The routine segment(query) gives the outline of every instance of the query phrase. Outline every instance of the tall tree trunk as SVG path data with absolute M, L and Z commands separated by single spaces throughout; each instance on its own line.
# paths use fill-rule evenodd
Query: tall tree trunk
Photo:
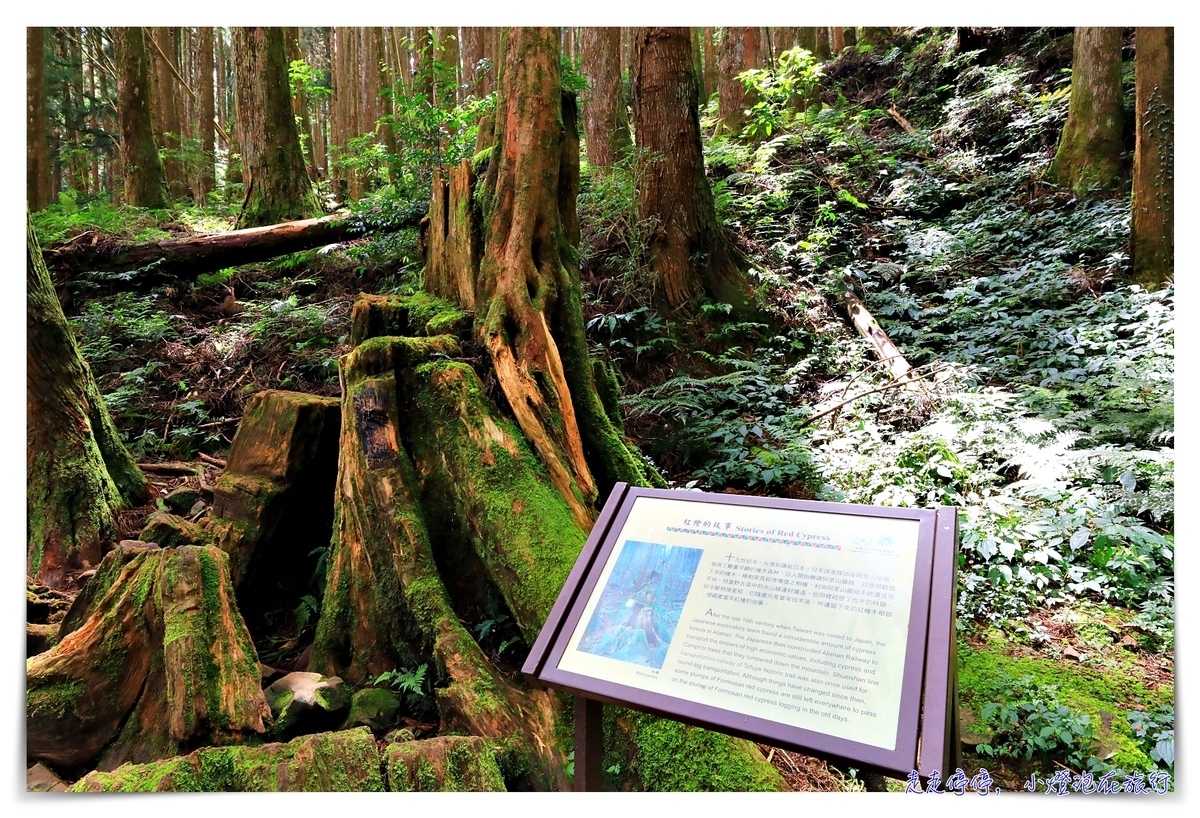
M 1122 133 L 1121 65 L 1122 29 L 1110 27 L 1075 27 L 1071 87 L 1068 116 L 1057 152 L 1049 170 L 1049 177 L 1082 196 L 1091 187 L 1110 188 L 1118 181 L 1121 169 Z
M 422 94 L 432 103 L 435 97 L 434 89 L 433 63 L 435 56 L 432 29 L 428 27 L 414 28 L 414 49 L 416 61 L 416 72 L 414 78 L 416 92 Z
M 829 29 L 830 35 L 831 51 L 833 56 L 839 56 L 846 47 L 846 41 L 844 29 L 841 27 L 832 27 Z
M 777 27 L 772 30 L 773 51 L 776 59 L 784 52 L 799 46 L 799 35 L 800 29 L 796 27 Z
M 198 32 L 197 59 L 197 92 L 199 96 L 197 115 L 197 123 L 201 153 L 197 178 L 196 201 L 197 205 L 203 205 L 208 195 L 216 187 L 215 164 L 215 137 L 214 52 L 213 31 L 212 27 L 201 27 Z
M 1173 276 L 1174 248 L 1174 123 L 1173 28 L 1139 27 L 1136 31 L 1135 89 L 1137 126 L 1133 173 L 1131 244 L 1130 254 L 1134 280 L 1148 288 L 1154 288 L 1170 281 Z
M 582 28 L 582 49 L 583 71 L 588 79 L 589 86 L 582 100 L 589 165 L 599 168 L 607 167 L 617 161 L 631 146 L 628 118 L 622 87 L 620 68 L 620 29 L 615 27 L 593 28 Z
M 302 86 L 295 88 L 291 98 L 293 114 L 299 121 L 299 134 L 307 172 L 310 180 L 315 182 L 317 178 L 314 159 L 312 126 L 306 90 Z M 290 27 L 285 29 L 285 37 L 287 52 L 288 64 L 302 59 L 299 27 Z
M 660 280 L 667 305 L 672 309 L 688 308 L 703 291 L 719 302 L 731 303 L 738 312 L 753 311 L 752 292 L 740 268 L 740 260 L 716 218 L 711 190 L 705 177 L 697 109 L 696 84 L 692 75 L 691 41 L 685 28 L 646 28 L 637 30 L 633 81 L 635 90 L 634 124 L 638 147 L 644 150 L 647 164 L 639 190 L 639 216 L 644 222 L 654 224 L 649 240 L 651 263 Z
M 702 42 L 704 50 L 704 83 L 705 91 L 701 103 L 706 103 L 717 90 L 719 86 L 720 71 L 719 66 L 719 50 L 715 37 L 723 30 L 715 28 L 704 28 Z
M 40 210 L 50 203 L 51 176 L 48 149 L 45 79 L 45 28 L 29 27 L 27 31 L 27 206 L 30 211 Z
M 438 105 L 452 105 L 461 100 L 461 85 L 459 61 L 460 49 L 458 29 L 454 27 L 446 28 L 440 27 L 435 30 L 437 53 L 437 58 L 443 64 L 444 75 L 439 77 Z
M 484 56 L 485 37 L 487 29 L 476 27 L 462 27 L 462 57 L 463 85 L 466 93 L 479 97 L 483 95 L 480 86 L 480 78 L 479 65 Z
M 884 27 L 861 27 L 858 31 L 857 40 L 863 44 L 878 47 L 884 45 L 891 36 L 891 29 Z
M 754 105 L 755 97 L 738 78 L 741 73 L 757 66 L 759 49 L 759 29 L 752 27 L 730 28 L 725 30 L 720 53 L 719 110 L 723 128 L 731 134 L 739 134 L 746 123 L 745 111 Z
M 279 28 L 233 28 L 236 100 L 244 156 L 245 194 L 237 227 L 253 227 L 318 215 L 320 209 L 308 178 L 290 102 L 283 30 Z
M 90 371 L 83 360 L 55 294 L 30 224 L 27 231 L 27 575 L 51 587 L 61 587 L 69 571 L 98 566 L 102 545 L 115 540 L 115 510 L 145 500 L 148 494 L 146 481 L 123 446 Z
M 114 56 L 118 82 L 118 113 L 120 121 L 122 162 L 123 166 L 125 201 L 129 206 L 159 208 L 166 206 L 164 173 L 154 138 L 150 108 L 149 71 L 149 58 L 143 31 L 140 27 L 127 28 L 113 27 Z
M 812 36 L 814 45 L 813 52 L 814 56 L 819 60 L 826 60 L 830 58 L 831 54 L 830 48 L 829 29 L 826 27 L 817 27 L 812 29 Z
M 153 67 L 151 75 L 152 99 L 151 108 L 155 125 L 157 144 L 164 152 L 163 167 L 171 201 L 183 197 L 187 185 L 181 158 L 180 139 L 182 132 L 177 82 L 172 71 L 176 49 L 173 29 L 165 27 L 156 27 L 151 29 L 144 29 Z

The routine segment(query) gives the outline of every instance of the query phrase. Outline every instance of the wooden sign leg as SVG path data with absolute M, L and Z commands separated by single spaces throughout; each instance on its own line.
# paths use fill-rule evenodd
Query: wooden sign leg
M 575 742 L 574 781 L 574 792 L 600 792 L 603 786 L 603 706 L 601 702 L 576 695 L 574 700 L 575 714 L 574 738 Z

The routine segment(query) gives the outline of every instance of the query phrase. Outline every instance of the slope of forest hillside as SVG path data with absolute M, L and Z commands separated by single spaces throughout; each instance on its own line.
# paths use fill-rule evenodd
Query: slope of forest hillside
M 395 29 L 58 29 L 30 34 L 31 136 L 29 204 L 31 271 L 45 261 L 74 345 L 123 445 L 149 482 L 148 502 L 122 484 L 103 441 L 97 442 L 115 486 L 93 550 L 54 552 L 55 514 L 39 494 L 40 436 L 29 435 L 28 757 L 78 789 L 551 789 L 569 787 L 574 773 L 567 701 L 524 687 L 518 669 L 613 481 L 770 496 L 959 511 L 957 658 L 963 762 L 968 778 L 984 768 L 1004 791 L 1114 780 L 1164 782 L 1174 771 L 1174 289 L 1149 210 L 1171 210 L 1173 79 L 1153 74 L 1171 29 Z M 608 787 L 639 790 L 905 790 L 906 782 L 608 707 L 605 764 Z M 247 264 L 183 271 L 170 257 L 129 270 L 111 262 L 129 248 L 313 215 L 338 213 L 339 241 Z M 299 728 L 275 687 L 303 670 L 342 677 L 345 709 Z M 93 712 L 76 704 L 83 657 L 133 688 L 130 658 L 142 649 L 146 690 Z M 124 56 L 137 51 L 152 99 L 141 137 L 128 128 Z M 246 98 L 295 122 L 287 172 L 272 133 L 235 114 Z M 157 146 L 156 202 L 129 184 L 133 140 Z M 675 82 L 694 95 L 689 120 L 668 123 L 652 93 Z M 1092 86 L 1109 88 L 1117 107 L 1107 136 L 1080 112 Z M 278 172 L 305 191 L 304 207 L 262 220 L 283 197 L 267 180 Z M 259 713 L 222 710 L 230 690 L 265 688 Z M 277 87 L 240 87 L 251 51 Z M 663 137 L 697 128 L 695 156 Z M 337 770 L 304 768 L 305 752 L 339 759 Z M 250 465 L 280 450 L 278 473 Z M 169 737 L 147 726 L 169 711 Z M 78 734 L 93 753 L 62 751 Z M 206 624 L 179 616 L 194 603 Z

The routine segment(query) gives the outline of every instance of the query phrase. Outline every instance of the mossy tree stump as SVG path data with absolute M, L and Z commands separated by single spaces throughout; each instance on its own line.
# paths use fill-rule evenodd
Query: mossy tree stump
M 169 757 L 199 745 L 232 743 L 265 733 L 269 713 L 261 689 L 257 656 L 233 600 L 227 557 L 216 548 L 187 546 L 172 550 L 133 545 L 109 552 L 78 606 L 66 617 L 61 641 L 53 649 L 27 660 L 27 750 L 29 757 L 67 769 L 84 768 L 99 757 L 98 768 L 108 770 L 128 761 L 143 762 Z

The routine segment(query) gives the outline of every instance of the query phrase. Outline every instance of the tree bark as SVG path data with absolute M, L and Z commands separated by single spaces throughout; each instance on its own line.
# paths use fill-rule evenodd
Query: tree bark
M 122 162 L 124 173 L 125 204 L 137 207 L 160 208 L 166 205 L 166 189 L 163 169 L 155 142 L 150 108 L 149 61 L 143 30 L 139 27 L 129 28 L 113 27 L 114 58 L 118 82 L 118 112 L 120 121 Z
M 618 161 L 632 146 L 620 70 L 620 29 L 615 27 L 593 28 L 589 27 L 582 30 L 582 48 L 583 70 L 590 84 L 582 99 L 589 165 L 598 168 L 604 168 Z
M 30 225 L 27 232 L 27 575 L 54 589 L 64 584 L 70 571 L 87 569 L 100 563 L 102 545 L 115 539 L 115 509 L 143 501 L 147 495 L 147 482 L 123 446 L 94 380 L 81 355 L 57 299 Z
M 196 204 L 201 207 L 205 202 L 209 193 L 216 189 L 215 164 L 215 135 L 214 54 L 213 31 L 212 27 L 201 27 L 199 31 L 197 51 L 197 92 L 199 96 L 197 118 L 201 153 L 195 195 Z
M 150 76 L 151 84 L 151 106 L 157 143 L 164 155 L 163 167 L 169 195 L 173 202 L 185 194 L 186 180 L 180 150 L 180 138 L 182 133 L 177 86 L 169 60 L 173 60 L 175 52 L 174 31 L 167 27 L 157 27 L 150 29 L 143 29 L 150 52 L 153 69 Z
M 245 195 L 238 221 L 238 227 L 245 228 L 310 217 L 321 211 L 309 180 L 291 107 L 283 31 L 279 28 L 233 28 L 236 100 L 242 142 Z
M 82 270 L 120 272 L 136 270 L 156 262 L 163 262 L 153 270 L 135 277 L 127 286 L 131 289 L 142 289 L 158 284 L 238 265 L 271 259 L 281 255 L 335 243 L 360 234 L 343 216 L 332 215 L 318 218 L 232 231 L 226 233 L 160 241 L 128 246 L 91 245 L 77 241 L 47 249 L 43 255 L 48 265 L 57 271 L 70 272 Z M 422 213 L 416 210 L 408 220 L 377 229 L 380 233 L 417 225 Z
M 85 769 L 99 756 L 98 769 L 111 770 L 126 762 L 142 763 L 176 755 L 184 748 L 202 745 L 237 743 L 265 732 L 270 715 L 262 690 L 257 656 L 235 604 L 225 555 L 216 548 L 192 546 L 162 549 L 141 545 L 119 547 L 108 554 L 67 618 L 75 626 L 63 634 L 58 646 L 27 661 L 27 754 L 66 768 Z
M 715 37 L 719 35 L 722 29 L 714 28 L 705 28 L 703 31 L 702 42 L 704 50 L 704 95 L 701 100 L 702 104 L 707 102 L 718 88 L 720 75 L 719 62 L 719 50 Z
M 30 212 L 42 209 L 50 203 L 51 185 L 50 163 L 48 154 L 45 77 L 45 28 L 29 27 L 27 33 L 27 205 Z
M 1072 77 L 1068 116 L 1057 152 L 1049 170 L 1050 178 L 1081 196 L 1093 187 L 1110 188 L 1118 181 L 1121 169 L 1122 135 L 1121 65 L 1122 32 L 1120 28 L 1098 27 L 1076 27 L 1073 49 Z
M 704 171 L 695 84 L 691 68 L 691 41 L 686 29 L 670 28 L 637 29 L 633 80 L 635 89 L 634 121 L 638 147 L 644 150 L 646 163 L 638 193 L 640 219 L 653 225 L 648 242 L 652 266 L 662 285 L 662 295 L 671 310 L 690 308 L 703 292 L 718 302 L 729 303 L 741 314 L 755 312 L 752 290 L 741 269 L 741 260 L 717 221 L 712 196 Z
M 438 60 L 442 63 L 445 70 L 444 76 L 439 78 L 441 87 L 438 95 L 437 104 L 448 106 L 456 104 L 460 100 L 461 86 L 459 62 L 460 50 L 458 29 L 453 27 L 440 27 L 435 29 Z
M 746 123 L 745 111 L 754 105 L 755 97 L 737 77 L 744 71 L 756 67 L 759 47 L 759 29 L 752 27 L 725 29 L 720 52 L 719 109 L 723 129 L 731 134 L 738 135 Z
M 1174 246 L 1174 123 L 1173 28 L 1140 27 L 1136 31 L 1135 85 L 1137 126 L 1133 173 L 1131 244 L 1130 257 L 1134 281 L 1148 288 L 1162 286 L 1173 278 Z

